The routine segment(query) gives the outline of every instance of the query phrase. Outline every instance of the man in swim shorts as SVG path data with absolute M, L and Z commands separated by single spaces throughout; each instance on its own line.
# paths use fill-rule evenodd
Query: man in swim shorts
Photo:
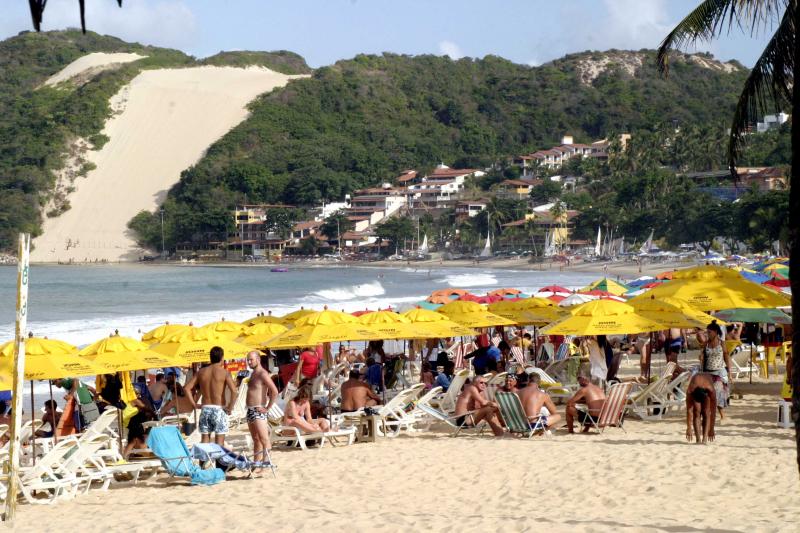
M 561 421 L 561 415 L 558 414 L 554 403 L 548 394 L 540 389 L 540 374 L 533 373 L 527 376 L 527 386 L 520 385 L 517 394 L 524 409 L 531 428 L 544 427 L 549 430 Z
M 185 387 L 191 397 L 191 392 L 195 385 L 199 386 L 203 401 L 201 413 L 199 420 L 199 428 L 202 443 L 210 443 L 212 434 L 214 434 L 214 443 L 224 447 L 224 439 L 229 430 L 228 423 L 228 416 L 237 397 L 237 392 L 235 384 L 230 374 L 223 365 L 224 350 L 220 347 L 216 346 L 210 350 L 210 364 L 202 368 L 195 373 Z M 226 388 L 230 391 L 229 399 L 226 404 L 225 397 Z
M 495 436 L 503 436 L 504 432 L 503 428 L 499 420 L 499 410 L 496 403 L 489 401 L 485 394 L 487 384 L 484 376 L 476 376 L 472 384 L 465 385 L 461 393 L 458 397 L 456 403 L 455 415 L 458 417 L 456 423 L 460 426 L 469 427 L 473 427 L 479 424 L 484 419 L 488 422 Z
M 265 462 L 269 463 L 269 451 L 271 447 L 267 417 L 269 410 L 275 402 L 279 394 L 278 390 L 268 372 L 261 363 L 261 354 L 258 350 L 249 352 L 247 359 L 247 365 L 253 371 L 246 383 L 247 388 L 246 401 L 246 420 L 253 442 L 254 460 L 257 466 L 264 466 Z

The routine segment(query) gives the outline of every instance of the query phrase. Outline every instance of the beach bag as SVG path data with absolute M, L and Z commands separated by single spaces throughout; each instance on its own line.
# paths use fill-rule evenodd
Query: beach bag
M 75 394 L 81 419 L 81 429 L 96 421 L 100 414 L 99 409 L 92 397 L 91 393 L 83 383 L 79 382 L 78 387 Z

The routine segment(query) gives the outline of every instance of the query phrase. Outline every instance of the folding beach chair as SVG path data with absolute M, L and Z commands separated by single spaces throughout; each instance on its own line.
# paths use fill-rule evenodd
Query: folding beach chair
M 488 424 L 484 419 L 475 425 L 474 416 L 474 412 L 469 412 L 465 414 L 462 422 L 458 424 L 458 416 L 445 414 L 445 413 L 428 404 L 418 404 L 416 407 L 432 420 L 444 423 L 449 427 L 455 431 L 449 436 L 454 437 L 465 431 L 472 430 L 476 431 L 477 436 L 481 434 Z
M 242 454 L 237 453 L 232 450 L 219 445 L 215 443 L 197 443 L 192 448 L 192 456 L 202 464 L 213 463 L 220 469 L 226 473 L 235 470 L 240 470 L 248 473 L 248 477 L 252 476 L 254 470 L 261 468 L 269 468 L 275 478 L 276 476 L 275 472 L 276 466 L 271 462 L 271 457 L 268 450 L 264 450 L 266 457 L 266 461 L 260 462 L 254 462 Z
M 153 427 L 147 439 L 147 445 L 161 461 L 163 466 L 172 477 L 178 476 L 191 478 L 191 484 L 212 485 L 226 480 L 224 472 L 218 468 L 204 470 L 194 463 L 188 448 L 177 427 L 173 426 Z
M 515 393 L 503 392 L 497 392 L 496 397 L 496 401 L 499 407 L 501 415 L 509 432 L 522 435 L 526 438 L 531 438 L 535 433 L 540 431 L 549 437 L 549 432 L 540 415 L 531 420 L 526 414 L 519 398 Z
M 590 425 L 602 433 L 605 428 L 611 426 L 617 427 L 621 429 L 625 432 L 623 424 L 626 405 L 633 383 L 629 382 L 623 383 L 616 383 L 608 389 L 605 401 L 599 414 L 595 417 L 589 414 L 588 407 L 581 405 L 575 407 L 586 414 L 583 426 Z

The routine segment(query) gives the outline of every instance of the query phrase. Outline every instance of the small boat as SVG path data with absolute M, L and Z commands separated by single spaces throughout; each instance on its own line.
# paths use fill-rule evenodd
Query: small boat
M 270 272 L 279 272 L 277 273 L 289 272 L 289 269 L 285 267 L 275 267 L 270 269 Z

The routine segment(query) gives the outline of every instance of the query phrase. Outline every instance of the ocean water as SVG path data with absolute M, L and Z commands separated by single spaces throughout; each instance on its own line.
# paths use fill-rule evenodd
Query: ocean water
M 266 311 L 281 315 L 302 307 L 321 310 L 326 306 L 330 309 L 350 311 L 391 307 L 400 311 L 408 309 L 437 289 L 464 288 L 475 294 L 482 294 L 498 288 L 511 287 L 530 293 L 546 285 L 557 284 L 570 288 L 581 288 L 599 276 L 586 273 L 492 270 L 464 268 L 416 269 L 412 267 L 380 268 L 345 266 L 289 267 L 289 272 L 275 273 L 261 266 L 183 266 L 127 265 L 55 266 L 32 265 L 30 272 L 28 330 L 36 335 L 66 341 L 80 347 L 91 343 L 117 330 L 121 335 L 139 338 L 141 334 L 165 322 L 203 324 L 222 319 L 242 321 Z M 0 344 L 13 339 L 16 295 L 16 267 L 0 267 Z M 39 411 L 49 395 L 48 382 L 41 381 L 34 384 L 35 410 Z M 27 418 L 30 408 L 29 383 L 25 383 L 24 406 Z M 55 399 L 62 406 L 63 391 L 54 389 Z M 91 385 L 94 378 L 86 377 L 81 380 Z

